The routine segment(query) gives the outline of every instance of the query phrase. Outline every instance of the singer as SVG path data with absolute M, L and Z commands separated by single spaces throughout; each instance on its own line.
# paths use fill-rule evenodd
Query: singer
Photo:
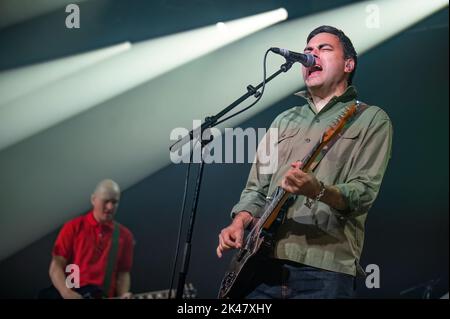
M 238 290 L 226 297 L 235 298 L 353 298 L 355 294 L 355 279 L 358 274 L 365 274 L 359 262 L 363 246 L 365 225 L 367 215 L 378 194 L 391 153 L 392 136 L 393 132 L 390 118 L 381 108 L 357 102 L 357 90 L 352 84 L 357 65 L 357 54 L 350 39 L 340 30 L 330 26 L 320 26 L 309 33 L 304 53 L 314 55 L 315 61 L 311 67 L 302 66 L 302 74 L 307 90 L 295 94 L 307 100 L 304 105 L 292 108 L 280 114 L 272 123 L 272 127 L 278 128 L 278 168 L 274 174 L 261 174 L 258 159 L 253 165 L 239 201 L 232 209 L 232 223 L 220 232 L 216 254 L 220 257 L 227 249 L 236 249 L 245 254 L 244 230 L 258 227 L 258 221 L 266 210 L 265 205 L 273 199 L 272 195 L 278 186 L 293 199 L 286 206 L 286 213 L 279 225 L 271 234 L 264 233 L 268 246 L 255 262 L 237 258 L 234 268 L 246 270 L 227 272 L 220 288 L 237 286 L 236 276 L 246 276 Z M 345 129 L 325 151 L 312 171 L 304 168 L 302 160 L 310 154 L 312 147 L 320 142 L 324 132 L 345 112 L 352 107 L 357 110 Z

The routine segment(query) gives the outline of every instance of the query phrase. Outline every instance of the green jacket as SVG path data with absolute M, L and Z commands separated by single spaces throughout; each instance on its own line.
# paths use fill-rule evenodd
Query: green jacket
M 369 106 L 352 124 L 326 154 L 314 171 L 315 177 L 326 185 L 333 185 L 338 188 L 350 207 L 345 211 L 338 211 L 320 201 L 310 208 L 304 206 L 305 196 L 298 196 L 288 211 L 285 221 L 279 228 L 276 235 L 276 243 L 273 257 L 292 261 L 323 269 L 354 275 L 362 271 L 359 262 L 363 246 L 365 223 L 368 211 L 377 197 L 391 153 L 392 137 L 393 131 L 391 122 L 387 114 L 379 107 Z M 342 113 L 344 108 L 355 103 L 357 94 L 354 87 L 350 86 L 341 96 L 333 97 L 317 115 L 312 101 L 304 91 L 295 94 L 306 98 L 308 103 L 299 107 L 294 107 L 280 114 L 270 126 L 278 129 L 278 169 L 272 174 L 261 173 L 258 157 L 251 169 L 246 186 L 241 195 L 240 201 L 233 207 L 232 214 L 245 210 L 257 217 L 261 215 L 267 198 L 280 184 L 282 178 L 290 167 L 291 163 L 302 159 L 319 139 L 328 126 Z

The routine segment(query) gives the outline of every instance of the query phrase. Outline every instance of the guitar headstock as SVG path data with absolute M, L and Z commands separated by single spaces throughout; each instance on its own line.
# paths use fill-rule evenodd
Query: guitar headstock
M 340 132 L 349 118 L 353 116 L 357 109 L 357 105 L 355 104 L 351 106 L 346 108 L 342 114 L 334 121 L 333 122 L 323 135 L 322 138 L 322 143 L 328 142 L 331 138 Z

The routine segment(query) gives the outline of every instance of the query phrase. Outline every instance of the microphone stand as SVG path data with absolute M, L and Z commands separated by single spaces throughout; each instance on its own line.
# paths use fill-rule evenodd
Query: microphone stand
M 289 70 L 295 61 L 286 59 L 286 63 L 282 64 L 279 70 L 274 73 L 264 81 L 255 87 L 251 85 L 247 85 L 247 92 L 228 106 L 214 116 L 206 117 L 204 122 L 200 127 L 200 134 L 201 160 L 197 175 L 194 196 L 191 211 L 188 230 L 184 248 L 182 267 L 179 273 L 179 276 L 176 293 L 176 299 L 182 299 L 187 274 L 189 266 L 192 242 L 192 238 L 196 215 L 204 167 L 204 156 L 203 152 L 206 146 L 213 140 L 213 135 L 209 140 L 203 141 L 202 136 L 204 131 L 215 126 L 219 119 L 251 96 L 257 98 L 262 94 L 258 91 L 265 83 L 269 82 L 280 74 Z M 188 140 L 184 137 L 177 141 L 170 147 L 170 151 L 176 151 L 184 144 L 191 141 L 194 137 L 194 130 L 191 130 L 187 136 Z M 194 150 L 194 144 L 193 142 L 191 152 Z

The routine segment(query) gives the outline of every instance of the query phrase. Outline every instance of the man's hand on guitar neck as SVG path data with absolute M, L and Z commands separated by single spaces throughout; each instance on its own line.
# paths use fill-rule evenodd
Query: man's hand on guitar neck
M 253 216 L 249 212 L 245 211 L 241 211 L 235 216 L 232 223 L 227 227 L 223 229 L 219 235 L 219 244 L 216 250 L 217 256 L 221 259 L 223 251 L 234 248 L 241 248 L 243 243 L 244 231 L 247 226 L 253 221 Z

